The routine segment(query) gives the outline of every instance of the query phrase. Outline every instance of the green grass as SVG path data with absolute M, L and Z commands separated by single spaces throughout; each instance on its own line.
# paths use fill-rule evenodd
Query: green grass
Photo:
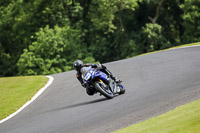
M 182 106 L 178 107 L 175 109 L 159 116 L 155 117 L 145 121 L 131 126 L 117 131 L 113 133 L 199 133 L 200 131 L 200 99 L 198 100 L 193 102 Z
M 48 79 L 47 77 L 41 76 L 28 76 L 24 77 L 14 77 L 4 78 L 0 78 L 0 120 L 8 116 L 16 111 L 34 96 L 37 92 L 39 90 L 47 83 Z
M 200 42 L 195 42 L 197 43 L 186 44 L 178 46 L 173 47 L 166 49 L 155 51 L 142 54 L 136 56 L 141 56 L 145 55 L 159 52 L 168 50 L 178 48 L 190 46 L 200 45 Z
M 182 106 L 178 107 L 175 109 L 159 116 L 151 118 L 150 119 L 140 123 L 133 125 L 117 131 L 113 133 L 200 133 L 200 99 L 198 100 L 193 102 Z M 171 49 L 189 46 L 200 45 L 199 41 L 198 43 L 187 44 L 175 47 L 169 48 Z M 160 52 L 160 51 L 154 51 L 156 52 L 151 52 L 151 53 Z M 165 51 L 166 50 L 161 50 L 161 51 Z M 151 54 L 150 53 L 146 53 L 149 54 Z M 144 55 L 146 54 L 141 54 Z
M 189 46 L 191 46 L 200 45 L 200 42 L 195 42 L 197 43 L 186 44 L 178 46 L 176 46 L 169 49 L 184 47 Z

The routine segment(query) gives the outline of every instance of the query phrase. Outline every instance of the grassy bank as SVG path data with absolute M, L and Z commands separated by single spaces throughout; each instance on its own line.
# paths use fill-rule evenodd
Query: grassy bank
M 28 76 L 26 77 L 14 77 L 4 78 L 0 78 L 0 120 L 8 116 L 13 113 L 17 110 L 33 97 L 37 92 L 40 89 L 47 83 L 48 79 L 47 77 L 41 76 Z
M 159 52 L 168 50 L 178 48 L 191 46 L 200 45 L 200 42 L 195 42 L 197 43 L 186 44 L 178 46 L 172 47 L 170 48 L 157 51 L 150 52 L 138 55 L 136 56 L 141 56 L 145 55 Z
M 193 102 L 179 107 L 162 115 L 155 117 L 145 121 L 131 126 L 117 131 L 113 133 L 199 133 L 200 131 L 200 99 L 198 100 Z
M 200 42 L 195 42 L 197 43 L 186 44 L 174 47 L 170 48 L 170 49 L 183 47 L 191 46 L 200 45 Z

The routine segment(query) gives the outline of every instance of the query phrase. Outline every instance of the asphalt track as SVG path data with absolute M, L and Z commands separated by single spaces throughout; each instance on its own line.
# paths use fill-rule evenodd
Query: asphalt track
M 85 91 L 80 85 L 75 76 L 75 71 L 71 71 L 63 73 L 52 75 L 54 78 L 54 83 L 41 94 L 37 99 L 21 112 L 14 117 L 0 125 L 0 133 L 104 133 L 111 132 L 129 125 L 135 123 L 139 122 L 168 111 L 176 107 L 200 98 L 200 46 L 198 47 L 192 47 L 165 51 L 151 54 L 118 61 L 105 64 L 115 75 L 122 79 L 127 91 L 124 95 L 117 96 L 110 100 L 105 99 L 104 97 L 97 94 L 93 96 L 88 96 Z

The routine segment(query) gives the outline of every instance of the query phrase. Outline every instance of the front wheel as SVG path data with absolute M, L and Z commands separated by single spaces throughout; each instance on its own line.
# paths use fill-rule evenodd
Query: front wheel
M 122 85 L 118 85 L 118 86 L 120 89 L 119 95 L 120 94 L 124 94 L 125 93 L 125 89 Z
M 113 94 L 111 90 L 104 87 L 101 83 L 97 82 L 95 85 L 96 90 L 106 97 L 106 98 L 111 99 L 112 99 L 114 95 Z

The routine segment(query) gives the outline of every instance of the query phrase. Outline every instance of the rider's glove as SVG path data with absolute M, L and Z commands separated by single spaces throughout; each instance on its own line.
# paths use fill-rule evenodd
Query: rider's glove
M 102 69 L 102 65 L 99 63 L 95 64 L 97 65 L 97 69 Z

